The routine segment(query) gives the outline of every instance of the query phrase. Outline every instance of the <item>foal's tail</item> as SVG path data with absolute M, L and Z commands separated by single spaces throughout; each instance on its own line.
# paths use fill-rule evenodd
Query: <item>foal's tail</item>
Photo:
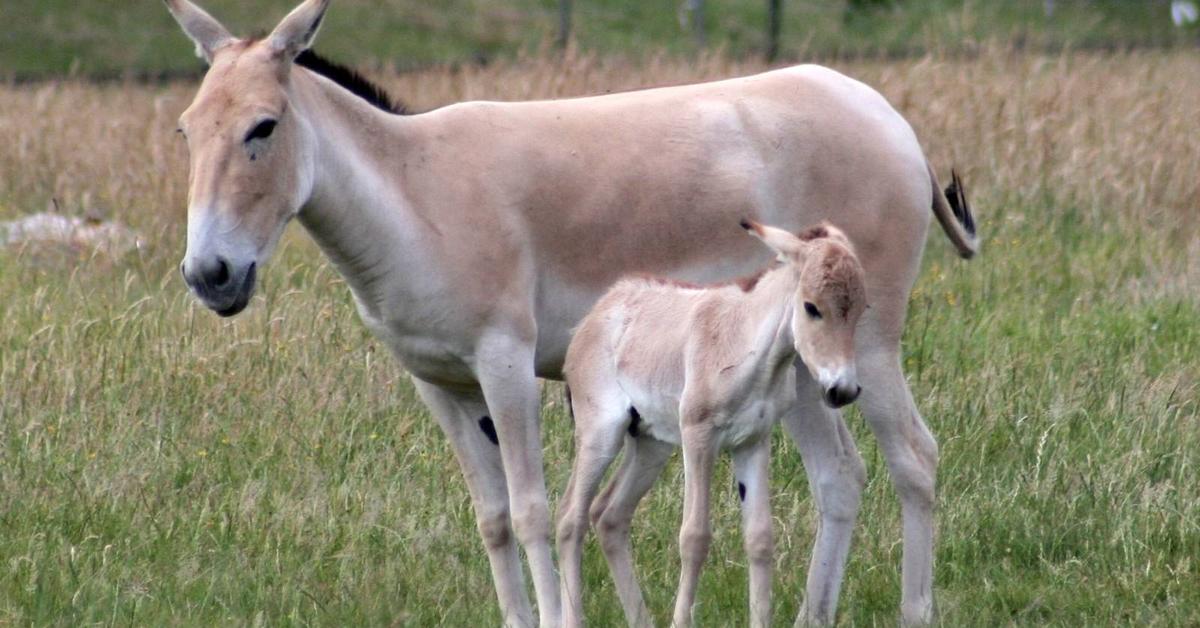
M 979 239 L 976 233 L 975 221 L 966 197 L 966 191 L 957 173 L 952 170 L 952 182 L 942 193 L 936 174 L 927 162 L 928 170 L 933 189 L 932 209 L 947 236 L 962 258 L 969 259 L 979 252 Z

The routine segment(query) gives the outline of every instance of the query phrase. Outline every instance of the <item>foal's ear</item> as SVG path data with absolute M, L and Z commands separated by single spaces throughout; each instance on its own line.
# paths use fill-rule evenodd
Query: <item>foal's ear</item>
M 217 20 L 200 8 L 187 0 L 164 0 L 169 11 L 179 24 L 187 36 L 192 39 L 196 46 L 196 55 L 211 64 L 214 55 L 217 50 L 235 41 L 234 37 Z
M 270 35 L 268 40 L 272 49 L 286 60 L 290 61 L 310 47 L 318 31 L 330 0 L 306 0 L 282 20 Z
M 854 248 L 848 237 L 842 230 L 827 221 L 822 221 L 796 234 L 800 240 L 807 242 L 812 242 L 819 239 L 824 239 L 838 243 L 848 250 L 853 252 Z
M 742 220 L 740 224 L 749 233 L 759 239 L 778 254 L 783 261 L 796 261 L 802 257 L 809 245 L 793 234 L 785 230 L 765 225 L 749 220 Z

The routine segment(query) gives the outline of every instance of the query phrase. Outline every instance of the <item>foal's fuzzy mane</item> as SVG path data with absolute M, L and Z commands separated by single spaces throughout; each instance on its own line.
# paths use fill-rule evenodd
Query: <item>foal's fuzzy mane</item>
M 694 290 L 700 290 L 726 287 L 736 285 L 744 292 L 749 293 L 754 289 L 763 276 L 781 265 L 779 261 L 773 261 L 751 274 L 727 281 L 708 284 L 700 284 L 648 273 L 635 273 L 632 277 L 644 282 L 663 286 Z
M 381 87 L 367 79 L 354 70 L 328 60 L 308 48 L 295 58 L 295 63 L 329 79 L 378 108 L 389 113 L 400 115 L 408 113 L 405 107 L 400 101 L 394 99 Z

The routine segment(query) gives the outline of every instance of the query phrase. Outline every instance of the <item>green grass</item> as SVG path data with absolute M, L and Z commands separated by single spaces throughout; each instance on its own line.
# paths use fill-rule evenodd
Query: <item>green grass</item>
M 0 623 L 68 624 L 267 623 L 489 625 L 498 621 L 483 553 L 476 538 L 469 502 L 448 447 L 400 372 L 354 318 L 344 287 L 306 243 L 286 245 L 265 282 L 265 294 L 245 320 L 222 322 L 192 304 L 172 272 L 132 265 L 97 276 L 9 267 L 0 278 L 8 300 L 0 375 L 6 393 L 0 431 L 0 557 L 9 568 L 0 577 Z M 1074 265 L 1104 264 L 1120 283 L 1139 280 L 1145 270 L 1123 242 L 1070 220 L 1049 219 L 1006 230 L 988 222 L 991 247 L 977 263 L 950 262 L 948 247 L 935 240 L 913 306 L 905 356 L 919 405 L 942 442 L 937 587 L 946 625 L 1189 624 L 1200 620 L 1196 559 L 1200 554 L 1200 498 L 1195 480 L 1200 437 L 1196 391 L 1200 314 L 1190 295 L 1142 300 L 1115 298 L 1108 278 L 1080 282 L 1069 273 Z M 898 512 L 881 457 L 855 411 L 849 414 L 871 476 L 846 581 L 842 616 L 849 625 L 892 623 L 898 604 Z M 777 437 L 773 476 L 780 555 L 776 583 L 779 622 L 798 611 L 813 519 L 801 466 L 792 446 Z M 666 622 L 675 580 L 681 470 L 674 464 L 637 519 L 635 542 L 649 603 Z M 701 624 L 722 625 L 745 613 L 745 581 L 735 500 L 731 491 L 717 500 L 717 539 L 701 590 Z M 570 452 L 569 422 L 552 385 L 545 417 L 549 485 L 556 497 L 565 482 Z M 588 615 L 597 626 L 620 623 L 605 565 L 593 544 L 587 554 Z M 1071 264 L 1043 264 L 1050 251 Z
M 170 124 L 193 88 L 54 86 L 0 89 L 6 123 L 0 126 L 0 218 L 38 209 L 51 193 L 74 205 L 104 205 L 151 237 L 151 247 L 123 260 L 19 250 L 0 255 L 0 625 L 496 625 L 500 619 L 467 494 L 451 452 L 402 371 L 356 319 L 346 286 L 296 227 L 263 273 L 261 296 L 236 320 L 220 320 L 189 298 L 175 268 L 182 245 L 185 161 Z M 1195 244 L 1195 186 L 1185 133 L 1193 89 L 1172 79 L 1197 67 L 1191 55 L 1023 57 L 1005 53 L 974 60 L 859 64 L 845 68 L 881 87 L 916 125 L 939 168 L 964 167 L 985 239 L 979 259 L 959 262 L 935 229 L 911 306 L 903 354 L 914 397 L 941 444 L 935 589 L 946 626 L 1195 625 L 1200 622 L 1200 302 L 1200 250 Z M 855 409 L 846 414 L 870 473 L 839 611 L 844 625 L 895 625 L 899 601 L 900 517 L 881 454 Z M 777 537 L 776 625 L 789 625 L 800 605 L 815 516 L 799 459 L 790 443 L 776 435 L 772 485 Z M 650 608 L 666 623 L 676 580 L 682 471 L 675 461 L 635 519 L 635 554 Z M 700 625 L 740 624 L 746 613 L 746 576 L 728 467 L 722 464 L 714 525 L 716 539 L 699 592 Z M 571 460 L 570 429 L 557 384 L 546 386 L 544 420 L 548 486 L 556 504 Z M 620 625 L 620 612 L 600 551 L 590 540 L 585 557 L 587 616 L 597 626 Z M 499 89 L 533 69 L 518 66 L 480 77 Z M 653 73 L 619 66 L 605 81 L 655 81 Z M 441 85 L 442 73 L 406 78 L 418 85 Z
M 793 58 L 903 54 L 929 49 L 974 50 L 980 42 L 998 42 L 1039 47 L 1075 47 L 1196 44 L 1198 29 L 1173 27 L 1165 3 L 1116 0 L 1060 0 L 1055 16 L 1046 18 L 1040 0 L 903 0 L 883 9 L 849 11 L 844 1 L 796 0 L 784 3 L 783 52 Z M 360 65 L 403 68 L 495 58 L 535 50 L 553 40 L 557 26 L 557 3 L 552 0 L 458 0 L 432 4 L 411 0 L 382 3 L 365 0 L 338 0 L 331 10 L 317 47 L 336 58 Z M 9 0 L 0 10 L 7 27 L 0 35 L 0 77 L 32 78 L 73 74 L 108 77 L 196 74 L 201 68 L 185 38 L 159 2 L 74 2 L 67 0 Z M 575 41 L 583 51 L 638 56 L 666 51 L 677 54 L 694 51 L 690 33 L 679 24 L 678 2 L 631 2 L 627 0 L 575 1 Z M 709 45 L 737 56 L 759 54 L 766 46 L 766 1 L 708 0 L 705 21 Z M 271 29 L 295 0 L 212 0 L 201 3 L 238 35 Z

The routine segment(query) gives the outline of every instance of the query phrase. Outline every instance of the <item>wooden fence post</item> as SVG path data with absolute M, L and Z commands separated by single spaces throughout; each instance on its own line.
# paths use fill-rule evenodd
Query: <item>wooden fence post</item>
M 769 0 L 768 31 L 768 44 L 766 56 L 767 62 L 773 62 L 777 60 L 779 54 L 782 14 L 782 0 Z
M 556 43 L 560 49 L 565 49 L 569 42 L 571 30 L 571 22 L 572 0 L 559 0 L 559 16 L 558 35 Z
M 697 48 L 704 48 L 706 44 L 705 22 L 704 15 L 704 0 L 687 0 L 687 10 L 689 17 L 694 43 Z

